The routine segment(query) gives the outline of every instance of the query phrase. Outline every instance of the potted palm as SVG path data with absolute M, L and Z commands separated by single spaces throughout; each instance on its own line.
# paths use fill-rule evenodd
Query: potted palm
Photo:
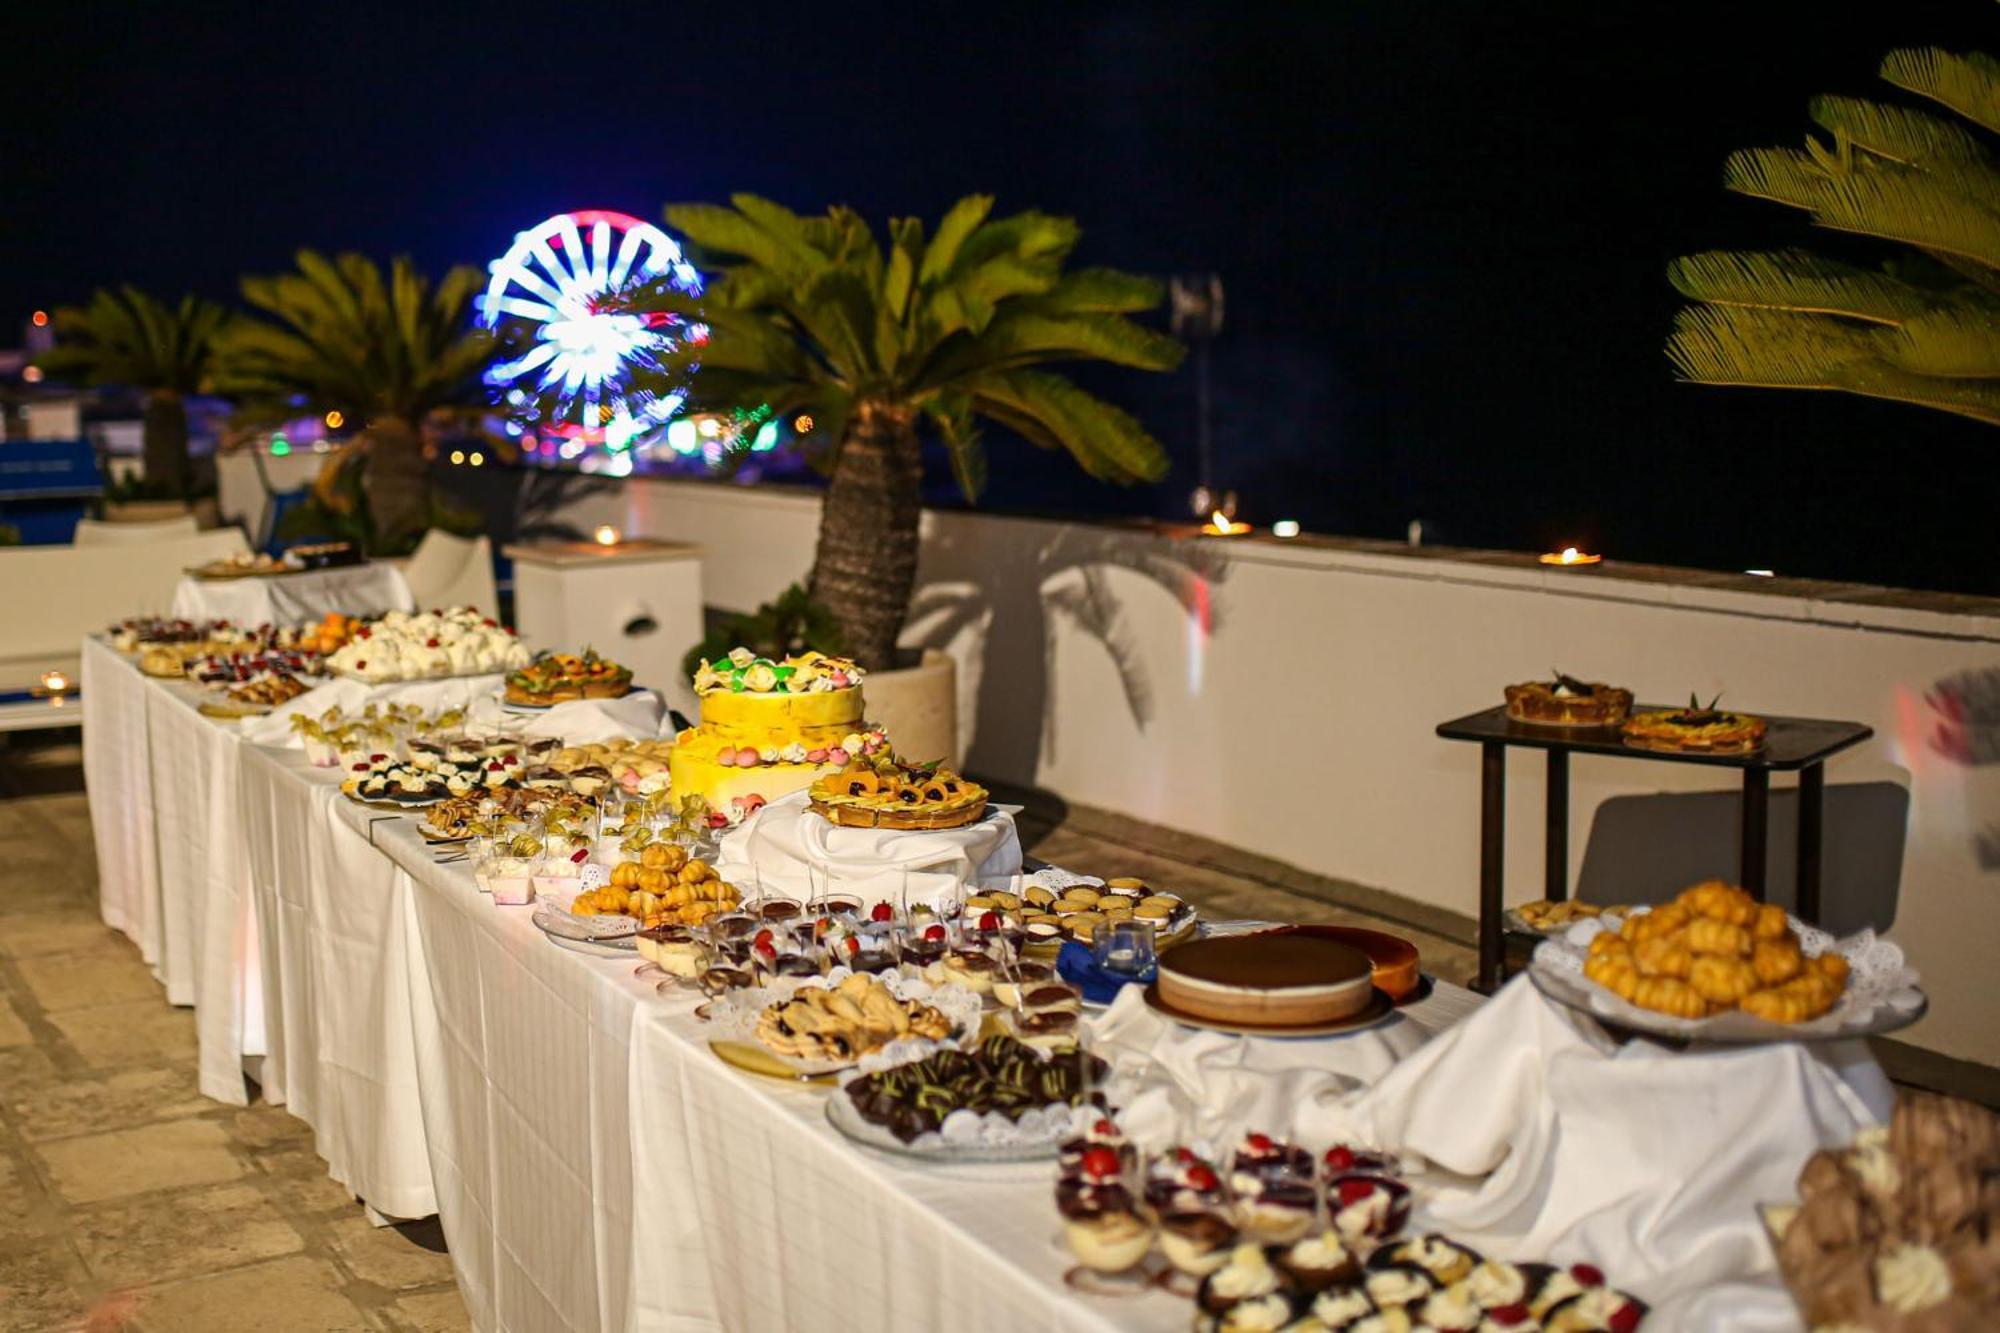
M 347 509 L 366 508 L 354 527 L 378 554 L 406 553 L 438 517 L 424 433 L 453 422 L 476 423 L 489 409 L 480 376 L 492 351 L 491 335 L 470 326 L 471 302 L 482 280 L 472 267 L 456 267 L 435 285 L 400 257 L 387 274 L 371 259 L 351 252 L 331 259 L 310 250 L 300 250 L 295 273 L 243 280 L 243 296 L 270 319 L 247 316 L 233 322 L 216 344 L 215 386 L 237 402 L 239 424 L 268 424 L 335 411 L 362 425 L 354 451 L 337 465 L 360 469 Z M 330 506 L 338 478 L 331 469 L 315 494 Z
M 1174 369 L 1185 351 L 1178 341 L 1127 318 L 1160 303 L 1159 283 L 1115 270 L 1066 268 L 1080 231 L 1073 221 L 1030 211 L 993 219 L 990 195 L 962 198 L 928 234 L 921 219 L 893 219 L 885 248 L 860 216 L 843 206 L 806 218 L 757 196 L 738 194 L 729 205 L 669 205 L 665 220 L 686 238 L 710 282 L 697 297 L 659 281 L 625 298 L 633 310 L 705 326 L 706 337 L 681 343 L 663 364 L 656 390 L 679 392 L 692 413 L 811 415 L 812 461 L 828 478 L 815 559 L 806 590 L 834 619 L 847 652 L 871 671 L 869 704 L 909 754 L 917 716 L 954 718 L 948 658 L 917 668 L 921 692 L 903 702 L 896 642 L 908 612 L 917 567 L 922 471 L 920 431 L 943 444 L 961 493 L 976 503 L 988 477 L 981 423 L 992 423 L 1038 447 L 1067 451 L 1090 476 L 1117 483 L 1157 480 L 1168 468 L 1161 446 L 1134 418 L 1042 365 L 1093 360 L 1156 372 Z
M 87 306 L 60 308 L 53 313 L 57 343 L 35 361 L 47 375 L 94 385 L 127 387 L 143 392 L 143 480 L 106 494 L 105 514 L 108 519 L 147 520 L 171 517 L 187 511 L 193 497 L 186 398 L 208 387 L 214 342 L 230 317 L 224 307 L 186 295 L 174 306 L 127 285 L 116 292 L 99 288 Z

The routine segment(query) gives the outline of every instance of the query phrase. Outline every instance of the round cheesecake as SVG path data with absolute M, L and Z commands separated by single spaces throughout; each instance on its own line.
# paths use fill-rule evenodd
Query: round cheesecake
M 1302 1026 L 1334 1022 L 1360 1011 L 1369 1001 L 1373 987 L 1369 956 L 1343 943 L 1307 935 L 1275 933 L 1199 940 L 1173 948 L 1160 956 L 1158 966 L 1159 996 L 1166 1005 L 1187 1015 L 1225 1022 L 1275 1026 Z

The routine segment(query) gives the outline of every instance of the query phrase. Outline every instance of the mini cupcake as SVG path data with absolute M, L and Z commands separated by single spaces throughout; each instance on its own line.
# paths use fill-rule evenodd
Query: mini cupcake
M 1359 1284 L 1350 1282 L 1333 1285 L 1313 1298 L 1310 1308 L 1311 1316 L 1332 1333 L 1342 1333 L 1358 1322 L 1375 1314 L 1376 1306 Z
M 1216 1326 L 1218 1333 L 1279 1333 L 1293 1323 L 1294 1305 L 1292 1299 L 1282 1291 L 1246 1299 L 1236 1304 L 1219 1317 Z
M 1418 1312 L 1420 1322 L 1427 1329 L 1440 1333 L 1479 1333 L 1486 1315 L 1471 1294 L 1467 1285 L 1461 1282 L 1453 1284 L 1431 1294 L 1424 1302 Z
M 1370 1268 L 1379 1268 L 1394 1265 L 1412 1265 L 1425 1270 L 1440 1287 L 1447 1287 L 1465 1279 L 1481 1261 L 1479 1255 L 1441 1235 L 1427 1234 L 1379 1249 L 1370 1259 Z
M 1373 1269 L 1366 1274 L 1362 1285 L 1379 1310 L 1399 1306 L 1421 1305 L 1439 1286 L 1426 1270 L 1416 1266 L 1398 1264 Z
M 1474 1267 L 1465 1280 L 1469 1293 L 1483 1310 L 1496 1310 L 1525 1304 L 1528 1298 L 1528 1275 L 1520 1266 L 1496 1260 L 1485 1260 Z
M 1644 1304 L 1623 1293 L 1604 1286 L 1590 1287 L 1550 1307 L 1541 1324 L 1546 1333 L 1631 1333 L 1639 1327 L 1647 1310 Z
M 1240 1303 L 1279 1292 L 1283 1285 L 1283 1278 L 1270 1264 L 1262 1247 L 1253 1243 L 1242 1243 L 1235 1247 L 1224 1264 L 1205 1277 L 1195 1297 L 1202 1311 L 1220 1317 Z
M 1579 1263 L 1563 1267 L 1530 1264 L 1520 1265 L 1527 1280 L 1528 1302 L 1532 1314 L 1538 1319 L 1544 1319 L 1555 1306 L 1588 1290 L 1603 1287 L 1606 1280 L 1601 1270 L 1590 1264 Z
M 1330 1229 L 1304 1236 L 1285 1249 L 1278 1257 L 1278 1264 L 1304 1292 L 1316 1294 L 1337 1283 L 1349 1281 L 1360 1273 L 1361 1265 L 1357 1256 Z
M 1349 1326 L 1349 1333 L 1412 1333 L 1416 1326 L 1406 1308 L 1399 1306 L 1389 1306 L 1362 1318 Z

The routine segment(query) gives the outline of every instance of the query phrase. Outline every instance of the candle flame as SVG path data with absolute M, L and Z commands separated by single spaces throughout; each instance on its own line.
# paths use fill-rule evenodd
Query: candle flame
M 45 690 L 55 693 L 65 692 L 69 687 L 70 683 L 65 673 L 60 670 L 51 670 L 44 673 L 41 678 L 41 683 Z
M 620 534 L 618 529 L 608 524 L 599 526 L 595 531 L 594 537 L 597 544 L 608 547 L 617 545 L 620 540 Z

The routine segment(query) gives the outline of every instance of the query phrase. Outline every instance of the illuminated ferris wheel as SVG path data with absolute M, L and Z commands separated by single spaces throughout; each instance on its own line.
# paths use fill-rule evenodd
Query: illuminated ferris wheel
M 646 442 L 670 422 L 682 406 L 679 395 L 642 393 L 628 387 L 631 370 L 653 368 L 681 334 L 671 316 L 631 314 L 609 309 L 611 297 L 659 277 L 688 294 L 700 292 L 700 278 L 673 240 L 658 228 L 625 214 L 603 210 L 579 210 L 556 215 L 519 234 L 506 254 L 488 266 L 492 281 L 478 301 L 481 323 L 490 328 L 512 327 L 520 353 L 487 369 L 486 382 L 502 390 L 508 403 L 543 435 L 562 438 L 566 458 L 595 443 L 617 454 Z

